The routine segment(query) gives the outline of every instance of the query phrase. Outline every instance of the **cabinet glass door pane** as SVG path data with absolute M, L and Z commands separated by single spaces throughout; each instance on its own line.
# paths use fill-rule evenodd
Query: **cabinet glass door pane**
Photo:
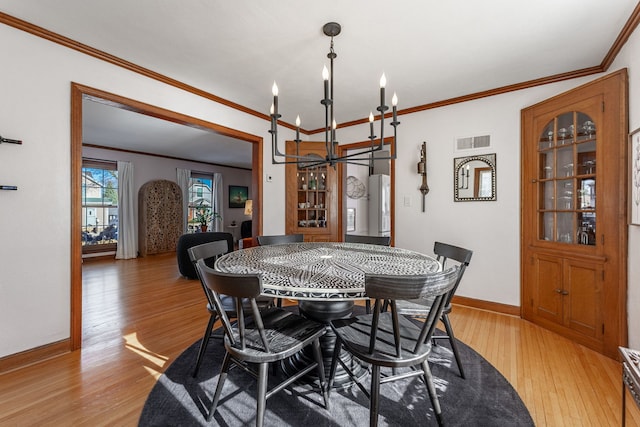
M 559 242 L 570 243 L 574 242 L 574 229 L 573 213 L 557 213 L 557 225 L 556 240 Z
M 595 245 L 596 177 L 596 126 L 589 116 L 580 112 L 568 112 L 557 116 L 543 128 L 538 140 L 538 184 L 539 194 L 538 221 L 539 239 L 549 241 L 587 245 Z
M 554 175 L 553 171 L 554 165 L 554 150 L 546 150 L 540 154 L 540 167 L 541 165 L 539 176 L 540 179 L 551 179 Z
M 546 212 L 542 214 L 542 239 L 548 241 L 554 241 L 554 229 L 555 231 L 554 222 L 554 212 Z
M 564 147 L 557 150 L 557 167 L 555 175 L 557 177 L 569 177 L 573 175 L 573 147 Z
M 544 203 L 543 205 L 545 210 L 553 210 L 555 206 L 554 187 L 554 181 L 549 181 L 544 183 Z
M 574 210 L 573 197 L 573 180 L 557 180 L 557 186 L 558 203 L 556 206 L 557 210 Z
M 577 148 L 578 156 L 578 175 L 590 175 L 595 174 L 596 170 L 596 145 L 595 141 L 591 140 L 586 142 L 578 144 Z

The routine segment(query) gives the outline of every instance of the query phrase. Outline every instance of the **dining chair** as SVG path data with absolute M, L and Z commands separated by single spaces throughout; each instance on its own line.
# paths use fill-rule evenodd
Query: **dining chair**
M 377 426 L 380 407 L 379 390 L 381 384 L 417 376 L 421 376 L 425 383 L 438 424 L 442 425 L 441 410 L 428 362 L 432 344 L 430 339 L 435 329 L 437 321 L 444 307 L 447 293 L 452 289 L 458 276 L 459 266 L 454 266 L 446 271 L 414 276 L 380 275 L 365 274 L 365 288 L 368 295 L 375 299 L 374 312 L 350 318 L 331 321 L 331 326 L 336 335 L 336 340 L 329 377 L 329 390 L 331 390 L 338 362 L 342 366 L 349 376 L 370 400 L 370 426 Z M 428 297 L 432 300 L 430 313 L 420 326 L 408 317 L 399 314 L 395 300 L 420 298 Z M 349 366 L 339 358 L 342 347 L 361 361 L 371 365 L 371 379 L 370 392 L 365 388 Z M 394 368 L 389 375 L 381 375 L 381 367 Z M 383 312 L 380 308 L 384 302 L 388 302 L 389 311 Z M 401 371 L 396 371 L 402 368 L 408 368 Z
M 209 422 L 215 413 L 230 368 L 233 364 L 257 378 L 257 403 L 256 426 L 263 426 L 267 399 L 315 369 L 319 378 L 319 385 L 325 408 L 329 410 L 328 392 L 319 339 L 326 331 L 325 325 L 302 317 L 278 307 L 272 307 L 262 311 L 258 309 L 257 299 L 263 291 L 262 277 L 257 274 L 235 274 L 219 272 L 207 266 L 203 260 L 198 260 L 196 266 L 200 275 L 211 294 L 225 331 L 224 343 L 226 352 L 208 416 Z M 287 359 L 309 345 L 313 348 L 313 360 L 296 373 L 289 373 L 284 381 L 268 390 L 268 365 Z M 221 295 L 227 295 L 235 299 L 237 321 L 232 325 L 221 302 Z M 242 302 L 247 298 L 250 303 L 250 309 Z
M 204 292 L 207 300 L 207 309 L 210 315 L 199 349 L 195 366 L 192 376 L 196 378 L 205 352 L 212 334 L 213 327 L 218 316 L 214 302 L 211 293 L 204 283 L 196 268 L 196 264 L 198 260 L 202 259 L 212 267 L 215 260 L 222 255 L 228 252 L 227 240 L 220 240 L 199 245 L 188 248 L 187 251 L 197 276 L 200 280 Z M 223 308 L 229 317 L 233 318 L 237 317 L 234 299 L 224 295 L 220 296 Z M 268 297 L 258 297 L 258 308 L 263 309 L 274 306 L 274 298 Z
M 385 246 L 390 246 L 391 239 L 390 236 L 379 236 L 357 235 L 345 234 L 344 241 L 348 243 L 359 243 L 376 245 Z M 367 299 L 365 302 L 366 309 L 366 313 L 371 313 L 371 300 Z
M 472 251 L 464 248 L 440 242 L 435 242 L 434 247 L 434 254 L 436 254 L 437 260 L 445 267 L 448 261 L 454 261 L 459 265 L 458 276 L 454 285 L 450 292 L 446 295 L 445 301 L 445 305 L 440 318 L 445 327 L 446 335 L 433 335 L 432 340 L 434 341 L 445 339 L 449 340 L 461 377 L 465 378 L 464 372 L 456 341 L 449 317 L 452 310 L 451 301 L 461 281 L 466 268 L 469 264 L 473 253 Z M 429 315 L 431 302 L 428 299 L 420 298 L 414 300 L 397 302 L 398 312 L 401 314 L 417 317 L 425 317 Z
M 304 241 L 304 234 L 286 234 L 284 235 L 262 235 L 257 237 L 258 244 L 261 246 L 281 244 L 288 243 L 299 243 Z M 282 308 L 282 299 L 277 297 L 277 306 Z
M 266 235 L 258 236 L 257 239 L 260 246 L 288 243 L 298 243 L 304 241 L 304 234 L 287 234 L 285 235 Z

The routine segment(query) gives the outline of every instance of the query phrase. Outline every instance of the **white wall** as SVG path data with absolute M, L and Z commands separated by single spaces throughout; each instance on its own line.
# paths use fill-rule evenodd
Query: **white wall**
M 270 142 L 267 122 L 79 53 L 7 26 L 0 25 L 0 57 L 11 58 L 11 66 L 4 67 L 0 81 L 0 135 L 25 141 L 23 145 L 1 144 L 0 149 L 0 185 L 18 185 L 18 191 L 0 191 L 0 352 L 0 357 L 68 338 L 70 334 L 70 125 L 70 83 L 75 82 L 256 135 Z M 269 234 L 284 232 L 284 167 L 271 165 L 270 157 L 264 156 L 264 172 L 273 176 L 273 182 L 264 184 L 264 233 Z M 292 133 L 282 128 L 282 139 L 293 138 Z M 265 105 L 269 104 L 270 93 L 265 92 Z M 43 210 L 48 213 L 43 219 Z
M 267 122 L 138 75 L 8 27 L 0 25 L 0 58 L 11 58 L 11 65 L 3 68 L 3 77 L 0 81 L 0 135 L 25 140 L 22 146 L 3 144 L 0 148 L 0 185 L 18 185 L 19 191 L 0 191 L 0 332 L 0 357 L 69 337 L 70 285 L 70 83 L 75 82 L 264 137 L 264 173 L 272 176 L 274 181 L 263 184 L 263 230 L 265 234 L 283 233 L 285 229 L 284 167 L 271 164 Z M 464 296 L 519 306 L 519 287 L 520 109 L 597 77 L 593 76 L 492 97 L 400 117 L 398 156 L 396 163 L 396 246 L 430 253 L 434 240 L 443 240 L 472 248 L 475 256 L 459 292 Z M 452 150 L 455 137 L 491 134 L 493 147 L 485 152 L 497 152 L 497 202 L 453 203 L 453 158 L 460 156 Z M 630 343 L 639 346 L 638 278 L 640 271 L 634 262 L 640 252 L 640 228 L 630 229 Z M 638 88 L 632 83 L 640 72 L 637 33 L 611 71 L 624 66 L 631 67 L 631 128 L 640 127 L 640 118 L 632 115 L 638 111 Z M 420 145 L 425 139 L 427 143 L 428 180 L 431 190 L 427 197 L 427 212 L 420 212 L 420 177 L 416 172 Z M 339 130 L 341 141 L 357 142 L 366 140 L 368 130 L 365 125 Z M 292 132 L 282 128 L 282 140 L 293 138 Z M 53 214 L 43 220 L 40 205 Z M 411 200 L 411 206 L 404 207 L 405 196 Z M 264 105 L 270 104 L 268 90 Z

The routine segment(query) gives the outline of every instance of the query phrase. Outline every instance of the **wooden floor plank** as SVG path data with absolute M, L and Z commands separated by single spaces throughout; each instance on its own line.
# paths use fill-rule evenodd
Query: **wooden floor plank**
M 144 402 L 156 380 L 179 354 L 200 337 L 208 318 L 200 282 L 185 279 L 179 276 L 174 253 L 124 261 L 100 260 L 85 262 L 83 266 L 83 348 L 79 351 L 0 375 L 0 426 L 54 425 L 59 426 L 136 425 Z M 456 336 L 476 350 L 499 370 L 512 384 L 528 407 L 537 426 L 619 426 L 621 422 L 621 364 L 517 317 L 455 305 L 450 316 Z M 640 427 L 640 413 L 628 395 L 627 426 Z

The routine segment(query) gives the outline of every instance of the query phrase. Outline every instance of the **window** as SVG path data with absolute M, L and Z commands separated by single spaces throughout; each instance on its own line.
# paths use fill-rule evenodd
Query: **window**
M 83 253 L 111 251 L 116 250 L 118 231 L 118 183 L 117 164 L 113 162 L 83 159 L 82 176 L 82 237 Z
M 213 212 L 213 197 L 214 193 L 213 184 L 213 174 L 197 173 L 192 171 L 189 185 L 188 224 L 188 232 L 195 232 L 200 231 L 200 222 L 195 218 L 197 209 L 203 206 L 209 209 L 209 212 Z

